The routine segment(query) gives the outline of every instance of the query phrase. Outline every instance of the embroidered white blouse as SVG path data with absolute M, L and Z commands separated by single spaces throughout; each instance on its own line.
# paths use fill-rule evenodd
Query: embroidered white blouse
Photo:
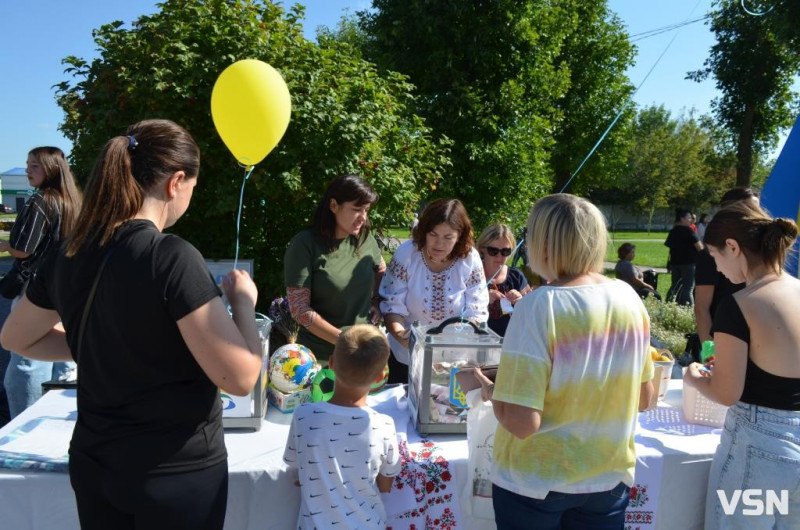
M 485 280 L 482 262 L 476 249 L 472 248 L 468 256 L 456 260 L 445 270 L 435 273 L 429 269 L 421 251 L 409 240 L 399 246 L 394 254 L 380 285 L 379 292 L 383 300 L 379 306 L 383 314 L 391 313 L 404 316 L 404 327 L 408 330 L 414 321 L 419 321 L 422 326 L 434 325 L 450 317 L 459 316 L 480 322 L 487 321 L 489 296 Z M 397 360 L 405 364 L 409 363 L 409 351 L 389 335 L 392 350 Z

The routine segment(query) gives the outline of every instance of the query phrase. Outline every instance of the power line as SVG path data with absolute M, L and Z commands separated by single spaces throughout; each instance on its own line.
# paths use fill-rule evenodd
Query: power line
M 635 42 L 667 32 L 675 30 L 685 26 L 705 20 L 709 18 L 710 14 L 707 15 L 662 27 L 632 35 L 629 36 L 630 42 Z

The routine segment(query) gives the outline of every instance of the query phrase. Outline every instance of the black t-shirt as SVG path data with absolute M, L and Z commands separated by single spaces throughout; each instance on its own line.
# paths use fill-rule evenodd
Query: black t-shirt
M 664 244 L 670 248 L 670 263 L 673 265 L 686 265 L 695 263 L 696 257 L 698 252 L 694 244 L 700 241 L 694 230 L 687 226 L 681 225 L 676 225 L 670 230 Z
M 108 470 L 138 474 L 187 471 L 206 468 L 226 459 L 221 418 L 221 403 L 217 388 L 200 368 L 182 338 L 176 322 L 221 294 L 198 251 L 179 237 L 160 233 L 149 220 L 133 220 L 122 225 L 106 247 L 87 246 L 70 259 L 63 252 L 51 253 L 27 291 L 28 298 L 39 307 L 58 310 L 66 330 L 67 341 L 78 364 L 78 417 L 69 452 L 79 451 Z M 79 325 L 88 294 L 107 247 L 112 251 L 99 282 L 84 333 L 82 351 L 77 351 Z
M 714 290 L 709 312 L 712 317 L 716 314 L 717 307 L 722 299 L 740 290 L 745 287 L 745 283 L 735 284 L 731 283 L 723 274 L 717 271 L 715 261 L 706 247 L 697 254 L 695 273 L 695 286 L 706 285 L 714 286 Z
M 789 378 L 776 375 L 767 372 L 754 363 L 749 356 L 750 336 L 750 329 L 733 295 L 721 300 L 714 318 L 712 331 L 725 333 L 740 339 L 748 345 L 748 357 L 744 388 L 740 401 L 751 404 L 783 410 L 800 410 L 800 378 Z

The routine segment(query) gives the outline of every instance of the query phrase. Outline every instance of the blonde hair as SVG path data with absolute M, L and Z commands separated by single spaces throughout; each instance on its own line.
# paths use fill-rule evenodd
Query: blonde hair
M 476 244 L 477 250 L 485 249 L 488 244 L 494 240 L 499 239 L 504 239 L 509 240 L 512 250 L 516 247 L 516 240 L 511 229 L 508 225 L 500 223 L 495 223 L 486 227 L 482 232 L 477 240 Z
M 608 236 L 605 219 L 597 207 L 587 200 L 568 194 L 555 194 L 545 197 L 536 202 L 529 215 L 526 240 L 530 265 L 533 271 L 551 281 L 561 278 L 602 271 Z
M 388 360 L 390 349 L 386 335 L 373 325 L 365 324 L 357 324 L 347 329 L 340 334 L 336 342 L 333 353 L 335 359 L 333 368 L 337 381 L 340 380 L 346 384 L 357 387 L 368 386 L 381 374 Z

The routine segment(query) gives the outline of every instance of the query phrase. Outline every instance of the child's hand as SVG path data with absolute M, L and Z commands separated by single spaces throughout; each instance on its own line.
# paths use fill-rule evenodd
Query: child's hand
M 301 484 L 300 483 L 299 479 L 295 479 L 297 480 L 294 480 L 294 484 L 296 487 L 300 487 Z

